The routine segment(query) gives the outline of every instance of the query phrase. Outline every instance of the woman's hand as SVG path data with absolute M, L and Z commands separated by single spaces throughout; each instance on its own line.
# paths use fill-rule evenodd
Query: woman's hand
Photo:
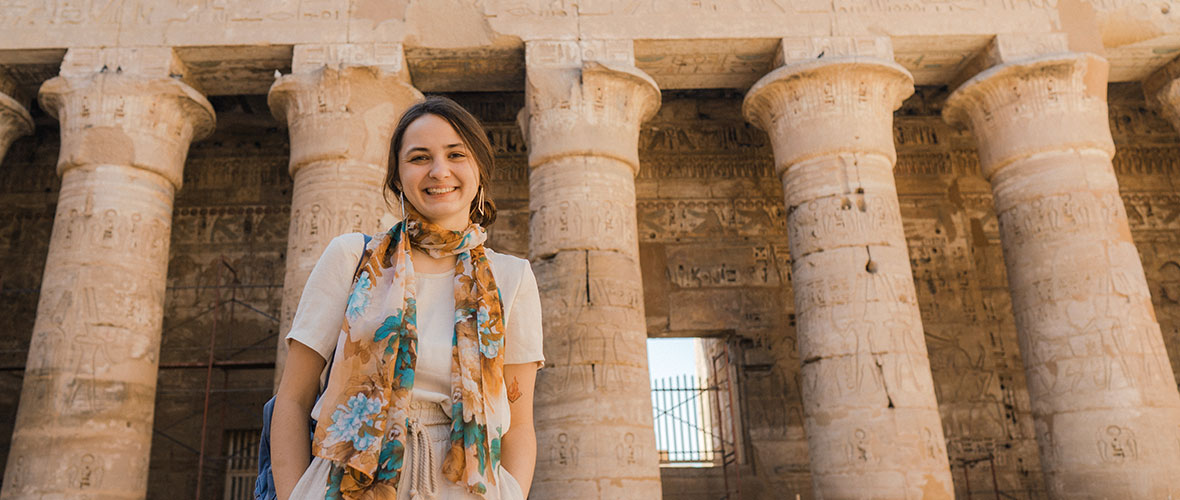
M 511 418 L 509 432 L 501 438 L 501 464 L 519 483 L 526 499 L 530 489 L 535 467 L 537 452 L 537 444 L 533 416 L 533 404 L 536 373 L 541 366 L 540 362 L 519 364 L 508 364 L 503 367 L 504 382 L 507 387 Z
M 270 442 L 273 473 L 278 500 L 288 500 L 295 486 L 310 463 L 311 443 L 308 425 L 309 415 L 319 391 L 320 375 L 327 363 L 317 352 L 298 341 L 289 342 L 289 352 L 276 397 L 272 416 Z

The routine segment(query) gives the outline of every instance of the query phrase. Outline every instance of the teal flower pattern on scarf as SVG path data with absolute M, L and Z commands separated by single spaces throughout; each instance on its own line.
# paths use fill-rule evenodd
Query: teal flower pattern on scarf
M 372 284 L 368 271 L 362 271 L 356 280 L 355 284 L 348 300 L 346 314 L 349 320 L 354 320 L 360 317 L 368 307 L 371 301 L 371 291 Z
M 485 306 L 481 306 L 478 311 L 477 316 L 477 326 L 479 334 L 480 344 L 480 352 L 487 358 L 495 358 L 498 354 L 503 345 L 503 337 L 495 341 L 490 333 L 490 326 L 492 319 L 488 310 Z
M 399 310 L 394 314 L 386 317 L 382 324 L 374 333 L 373 342 L 380 342 L 394 334 L 400 335 L 402 331 L 403 321 L 403 310 Z
M 462 231 L 444 230 L 412 214 L 367 246 L 350 295 L 341 334 L 313 442 L 314 455 L 332 462 L 327 498 L 391 500 L 397 495 L 396 487 L 406 462 L 407 412 L 414 385 L 418 340 L 414 274 L 410 247 L 417 248 L 434 257 L 455 256 L 455 322 L 451 337 L 451 441 L 441 468 L 446 479 L 489 500 L 499 500 L 496 469 L 500 464 L 501 439 L 488 430 L 500 430 L 510 411 L 502 374 L 505 330 L 503 304 L 483 243 L 487 237 L 484 229 L 475 224 Z
M 375 417 L 382 411 L 383 401 L 379 398 L 370 398 L 363 394 L 357 394 L 349 398 L 347 405 L 338 405 L 337 409 L 332 416 L 333 424 L 327 428 L 329 442 L 340 442 L 351 441 L 355 450 L 364 450 L 369 448 L 378 437 L 364 431 L 364 429 L 376 426 Z
M 396 479 L 402 467 L 404 455 L 404 446 L 400 440 L 389 440 L 383 445 L 378 462 L 377 479 L 385 481 Z

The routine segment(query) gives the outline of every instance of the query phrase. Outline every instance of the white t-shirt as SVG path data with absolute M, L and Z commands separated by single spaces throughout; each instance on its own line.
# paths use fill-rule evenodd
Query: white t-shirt
M 287 339 L 298 341 L 319 353 L 325 360 L 330 359 L 337 344 L 355 269 L 363 252 L 364 234 L 350 233 L 333 238 L 319 259 L 308 278 Z M 454 298 L 453 271 L 444 273 L 416 273 L 418 344 L 412 399 L 439 402 L 449 401 L 451 384 L 451 351 L 454 328 Z M 505 322 L 504 364 L 515 364 L 543 361 L 541 312 L 538 288 L 529 261 L 520 258 L 494 252 L 488 248 L 486 252 L 502 298 Z M 311 415 L 319 416 L 318 400 Z M 449 405 L 444 403 L 443 408 L 449 412 Z

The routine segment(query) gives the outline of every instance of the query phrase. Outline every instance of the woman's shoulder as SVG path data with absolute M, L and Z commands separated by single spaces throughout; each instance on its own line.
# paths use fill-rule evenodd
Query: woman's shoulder
M 506 300 L 513 302 L 521 289 L 532 290 L 536 289 L 535 281 L 529 260 L 508 254 L 499 253 L 489 248 L 486 252 L 498 286 Z
M 485 248 L 485 252 L 489 259 L 494 270 L 503 270 L 511 273 L 517 275 L 527 270 L 531 270 L 531 266 L 528 260 L 523 258 L 508 254 L 498 252 L 490 248 Z
M 333 238 L 329 243 L 324 253 L 333 253 L 341 256 L 348 255 L 358 256 L 363 252 L 366 238 L 366 234 L 358 232 L 340 234 Z

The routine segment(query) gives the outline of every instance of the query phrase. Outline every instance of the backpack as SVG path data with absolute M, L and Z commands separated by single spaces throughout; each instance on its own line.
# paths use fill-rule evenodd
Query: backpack
M 258 474 L 255 485 L 254 496 L 255 500 L 277 500 L 277 494 L 271 464 L 270 441 L 270 427 L 276 396 L 272 396 L 264 405 L 262 415 L 262 427 L 259 445 L 258 462 Z M 317 423 L 316 419 L 309 417 L 309 441 L 314 438 L 314 433 Z M 332 363 L 334 359 L 334 352 L 327 362 L 328 373 L 330 377 Z M 366 249 L 371 239 L 370 235 L 364 234 L 364 247 Z M 355 269 L 359 270 L 364 261 L 364 251 L 362 251 L 361 258 Z M 321 387 L 317 400 L 323 395 L 324 387 Z

